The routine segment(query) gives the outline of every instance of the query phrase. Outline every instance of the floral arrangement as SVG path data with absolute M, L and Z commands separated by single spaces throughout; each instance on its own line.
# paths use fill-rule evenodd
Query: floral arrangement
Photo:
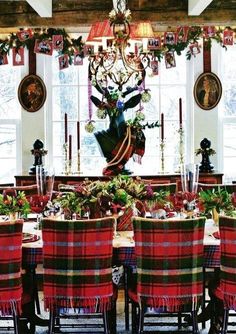
M 10 189 L 5 189 L 1 195 L 0 193 L 0 214 L 9 216 L 11 214 L 18 213 L 23 216 L 27 215 L 30 211 L 30 206 L 28 201 L 23 191 L 18 191 Z
M 217 213 L 223 213 L 229 216 L 231 216 L 235 215 L 235 211 L 234 213 L 236 201 L 235 200 L 235 193 L 231 194 L 226 191 L 228 190 L 222 189 L 220 188 L 219 190 L 213 189 L 207 189 L 203 191 L 200 191 L 198 195 L 199 197 L 199 205 L 201 208 L 202 213 L 206 215 L 212 214 L 213 209 L 214 211 L 215 209 Z

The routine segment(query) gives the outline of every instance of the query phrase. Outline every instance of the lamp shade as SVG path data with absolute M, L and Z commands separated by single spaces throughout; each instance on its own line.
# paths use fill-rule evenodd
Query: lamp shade
M 100 42 L 101 44 L 101 38 L 100 40 L 97 38 L 95 39 L 97 28 L 97 27 L 99 23 L 97 22 L 95 23 L 93 23 L 90 29 L 88 36 L 86 40 L 86 44 L 91 44 L 98 43 Z
M 109 20 L 103 20 L 105 21 L 98 22 L 96 23 L 95 28 L 94 35 L 94 39 L 99 39 L 103 38 L 110 39 L 114 38 L 112 28 L 111 28 Z
M 155 38 L 154 33 L 150 22 L 139 22 L 137 25 L 135 32 L 134 31 L 135 38 Z

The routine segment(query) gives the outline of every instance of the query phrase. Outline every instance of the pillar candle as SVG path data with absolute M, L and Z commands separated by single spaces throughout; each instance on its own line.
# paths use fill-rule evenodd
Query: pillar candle
M 80 123 L 78 120 L 77 125 L 77 150 L 80 150 Z
M 67 118 L 67 114 L 66 112 L 64 118 L 64 122 L 65 132 L 64 130 L 65 138 L 65 145 L 67 143 L 68 139 L 68 125 Z
M 182 100 L 183 99 L 179 98 L 179 127 L 182 128 Z
M 72 135 L 69 135 L 69 160 L 73 159 L 72 158 Z
M 164 140 L 164 115 L 165 114 L 161 113 L 161 139 Z

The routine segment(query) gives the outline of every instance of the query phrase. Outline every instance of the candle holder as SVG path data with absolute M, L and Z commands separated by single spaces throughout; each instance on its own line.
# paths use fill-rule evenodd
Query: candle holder
M 180 127 L 178 131 L 179 137 L 179 163 L 178 172 L 180 172 L 181 166 L 182 165 L 184 164 L 184 131 L 182 127 Z
M 64 156 L 64 163 L 63 170 L 62 174 L 67 175 L 69 174 L 69 161 L 67 157 L 68 157 L 68 144 L 66 143 L 63 144 Z
M 74 174 L 82 174 L 81 170 L 80 169 L 80 150 L 78 150 L 77 153 L 77 169 Z
M 164 165 L 164 150 L 165 144 L 164 139 L 161 139 L 160 147 L 161 155 L 161 173 L 164 173 L 164 168 L 165 170 Z

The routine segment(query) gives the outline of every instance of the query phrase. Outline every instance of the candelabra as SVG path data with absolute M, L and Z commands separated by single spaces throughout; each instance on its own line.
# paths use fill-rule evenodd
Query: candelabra
M 160 147 L 161 155 L 161 173 L 164 173 L 164 168 L 165 170 L 164 165 L 164 148 L 165 146 L 164 139 L 161 139 Z

